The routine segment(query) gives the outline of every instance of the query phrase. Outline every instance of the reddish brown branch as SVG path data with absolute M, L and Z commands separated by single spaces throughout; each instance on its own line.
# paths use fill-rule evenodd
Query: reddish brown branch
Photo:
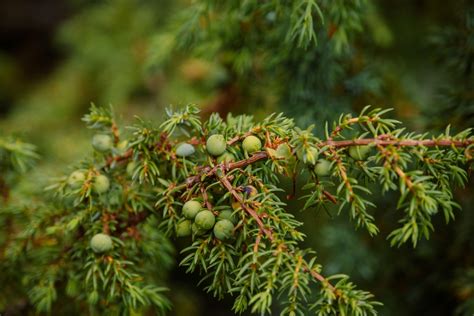
M 219 177 L 219 180 L 224 186 L 240 204 L 243 210 L 247 212 L 256 222 L 260 229 L 266 236 L 269 240 L 273 241 L 274 239 L 272 231 L 265 227 L 265 225 L 261 219 L 256 212 L 256 211 L 251 208 L 247 206 L 241 195 L 239 195 L 227 178 L 225 175 L 221 177 Z
M 118 143 L 120 139 L 119 134 L 119 129 L 115 122 L 113 122 L 111 128 L 114 139 L 114 144 L 117 144 Z
M 397 163 L 398 157 L 393 157 L 392 161 L 389 160 L 392 156 L 392 154 L 386 150 L 386 149 L 379 145 L 377 148 L 382 154 L 383 155 L 386 162 L 391 165 L 393 170 L 399 177 L 401 179 L 404 181 L 408 189 L 413 192 L 413 187 L 414 185 L 409 176 L 399 167 Z
M 434 147 L 438 146 L 443 147 L 449 147 L 453 146 L 458 147 L 466 147 L 470 145 L 474 144 L 474 139 L 462 140 L 451 140 L 447 139 L 433 140 L 391 140 L 376 138 L 365 138 L 367 139 L 344 140 L 336 141 L 330 140 L 317 144 L 321 147 L 325 146 L 344 147 L 360 145 L 368 145 L 372 144 L 376 145 L 385 146 L 393 145 L 398 146 L 417 146 Z
M 326 197 L 326 198 L 332 202 L 332 203 L 337 204 L 337 200 L 336 199 L 332 194 L 325 190 L 323 190 L 324 197 L 325 195 Z
M 444 147 L 449 147 L 453 146 L 458 147 L 465 147 L 474 144 L 474 139 L 464 140 L 465 141 L 457 140 L 448 140 L 444 139 L 440 140 L 391 140 L 384 137 L 382 138 L 372 138 L 349 140 L 342 140 L 338 141 L 328 140 L 317 144 L 318 147 L 333 146 L 334 148 L 373 144 L 379 146 L 388 146 L 392 145 L 399 146 L 414 146 L 437 147 L 435 146 Z M 258 152 L 246 159 L 225 165 L 226 171 L 242 168 L 262 160 L 269 158 L 268 152 L 262 151 L 263 152 Z M 200 173 L 194 176 L 189 177 L 186 181 L 189 187 L 201 181 L 202 176 L 210 177 L 215 175 L 216 171 L 224 166 L 224 163 L 213 167 L 208 166 L 201 169 Z
M 265 152 L 258 152 L 253 155 L 247 159 L 231 163 L 229 163 L 228 167 L 228 171 L 229 170 L 240 168 L 243 168 L 249 165 L 264 159 L 268 158 L 268 154 Z
M 316 271 L 314 270 L 308 268 L 310 267 L 305 267 L 304 270 L 305 271 L 311 274 L 311 276 L 323 284 L 327 285 L 328 288 L 337 295 L 336 289 L 326 278 Z
M 133 152 L 133 150 L 132 149 L 128 149 L 123 155 L 117 156 L 111 156 L 107 158 L 105 165 L 107 167 L 111 166 L 113 162 L 119 162 L 124 161 L 128 159 L 132 156 Z
M 210 202 L 208 197 L 207 192 L 203 185 L 202 184 L 200 188 L 201 194 L 202 196 L 207 209 L 212 212 L 213 210 L 212 204 Z
M 406 175 L 406 174 L 399 166 L 395 165 L 394 168 L 394 170 L 397 174 L 405 183 L 410 190 L 413 191 L 413 183 L 410 178 L 410 177 Z
M 300 254 L 297 258 L 297 262 L 293 276 L 294 276 L 293 281 L 293 288 L 295 288 L 296 289 L 299 285 L 299 281 L 298 276 L 300 272 L 303 260 L 303 258 Z
M 343 163 L 341 158 L 336 151 L 332 148 L 330 148 L 330 150 L 334 158 L 333 158 L 336 162 L 336 166 L 340 176 L 344 183 L 344 184 L 349 192 L 350 195 L 349 198 L 351 201 L 354 195 L 354 194 L 352 186 L 348 178 L 346 168 Z
M 103 228 L 103 232 L 106 234 L 110 234 L 110 229 L 109 222 L 111 218 L 111 217 L 108 213 L 104 213 L 102 217 Z
M 268 158 L 268 154 L 265 152 L 258 152 L 253 155 L 247 159 L 241 160 L 242 161 L 232 162 L 227 164 L 225 163 L 219 164 L 214 167 L 207 166 L 201 169 L 200 173 L 194 176 L 187 178 L 186 182 L 189 187 L 195 184 L 200 182 L 203 176 L 210 177 L 214 176 L 219 168 L 222 168 L 226 170 L 230 170 L 243 168 L 258 161 L 263 160 Z
M 231 146 L 232 145 L 240 140 L 244 139 L 246 137 L 254 134 L 260 131 L 260 128 L 258 127 L 254 129 L 239 136 L 236 136 L 228 141 L 227 140 L 227 145 Z
M 261 232 L 260 231 L 257 235 L 256 241 L 253 249 L 254 253 L 257 253 L 259 248 L 260 243 L 262 235 L 261 236 Z

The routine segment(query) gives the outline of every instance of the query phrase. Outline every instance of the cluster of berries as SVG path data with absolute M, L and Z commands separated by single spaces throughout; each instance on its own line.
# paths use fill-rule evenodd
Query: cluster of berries
M 178 237 L 186 237 L 191 235 L 200 236 L 205 234 L 212 230 L 215 237 L 222 241 L 230 240 L 233 236 L 235 225 L 238 221 L 231 210 L 224 210 L 215 215 L 212 211 L 204 209 L 199 201 L 195 200 L 190 200 L 183 205 L 182 212 L 184 218 L 177 226 L 177 230 L 176 232 Z
M 112 138 L 108 135 L 102 134 L 98 134 L 93 137 L 92 142 L 93 148 L 99 152 L 105 152 L 110 151 L 113 147 L 113 142 Z M 83 186 L 87 179 L 88 171 L 86 170 L 74 170 L 69 176 L 67 180 L 68 186 L 72 189 L 79 189 Z M 110 180 L 106 175 L 98 173 L 94 173 L 92 185 L 93 189 L 97 194 L 101 194 L 105 193 L 109 190 L 110 186 Z M 118 151 L 127 144 L 120 144 L 117 147 Z
M 237 219 L 231 210 L 223 210 L 217 213 L 203 208 L 200 201 L 194 199 L 188 201 L 183 205 L 182 212 L 183 219 L 177 224 L 176 233 L 178 237 L 199 236 L 205 235 L 211 231 L 216 238 L 222 241 L 233 239 Z M 314 166 L 314 173 L 319 176 L 330 176 L 333 163 L 325 159 L 319 159 L 319 151 L 315 148 L 310 148 L 305 151 L 296 151 L 296 157 L 305 163 Z M 236 160 L 233 154 L 227 151 L 227 143 L 224 136 L 220 134 L 213 134 L 206 140 L 206 149 L 209 155 L 216 157 L 218 163 L 231 162 Z M 107 252 L 114 246 L 110 235 L 100 233 L 93 236 L 90 242 L 92 250 L 97 253 Z M 97 152 L 107 152 L 113 149 L 114 145 L 111 136 L 103 134 L 93 136 L 92 145 Z M 273 157 L 286 160 L 290 164 L 296 162 L 291 148 L 288 144 L 284 143 L 278 146 L 276 150 L 268 149 Z M 262 150 L 262 143 L 258 137 L 251 135 L 244 138 L 242 145 L 243 150 L 250 154 Z M 106 175 L 99 174 L 94 176 L 93 187 L 94 191 L 99 194 L 107 192 L 110 186 L 110 182 Z M 74 189 L 80 188 L 86 180 L 86 171 L 76 170 L 68 177 L 68 185 Z M 355 160 L 365 160 L 370 152 L 370 146 L 351 146 L 348 154 Z M 183 143 L 176 148 L 176 155 L 180 157 L 188 157 L 195 153 L 194 145 Z M 251 186 L 244 187 L 245 193 L 251 196 L 256 194 L 257 190 Z M 132 174 L 136 163 L 130 162 L 127 166 L 127 173 Z M 232 205 L 234 209 L 240 208 L 237 201 Z
M 220 134 L 214 134 L 209 137 L 206 142 L 206 149 L 208 153 L 212 156 L 216 157 L 218 163 L 231 162 L 236 160 L 235 156 L 231 153 L 227 151 L 227 144 L 224 136 Z M 242 143 L 242 147 L 244 151 L 250 154 L 258 151 L 262 149 L 262 144 L 259 138 L 255 136 L 252 135 L 245 137 Z M 176 155 L 180 157 L 187 157 L 193 155 L 195 152 L 195 148 L 190 144 L 186 143 L 182 143 L 177 147 L 176 151 Z
M 232 238 L 237 220 L 232 211 L 228 210 L 224 210 L 216 214 L 209 210 L 204 209 L 199 201 L 195 200 L 190 200 L 185 203 L 182 210 L 182 214 L 185 218 L 178 224 L 176 233 L 178 237 L 184 237 L 192 235 L 200 236 L 205 234 L 212 230 L 215 237 L 223 242 Z M 220 134 L 214 134 L 209 137 L 206 142 L 206 151 L 212 156 L 216 157 L 218 163 L 228 163 L 236 160 L 235 156 L 231 153 L 227 151 L 227 143 L 224 136 Z M 242 147 L 244 151 L 250 154 L 254 153 L 262 149 L 262 144 L 259 138 L 253 135 L 244 138 L 242 142 Z M 195 154 L 195 149 L 191 144 L 183 143 L 178 146 L 176 150 L 176 155 L 180 157 L 187 157 Z

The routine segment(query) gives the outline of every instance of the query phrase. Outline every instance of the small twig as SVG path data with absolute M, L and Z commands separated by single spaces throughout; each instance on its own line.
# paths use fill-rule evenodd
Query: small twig
M 256 241 L 253 249 L 253 252 L 256 253 L 258 252 L 259 245 L 261 240 L 262 235 L 260 231 L 257 235 Z
M 119 137 L 119 130 L 115 122 L 113 122 L 111 127 L 113 136 L 114 138 L 114 144 L 117 144 L 118 143 L 120 138 Z
M 127 160 L 132 156 L 133 152 L 133 150 L 132 149 L 128 149 L 123 155 L 117 156 L 111 156 L 107 158 L 105 165 L 107 167 L 111 166 L 113 162 L 119 162 Z
M 324 189 L 322 193 L 326 196 L 326 198 L 332 202 L 332 203 L 337 204 L 337 200 L 332 194 L 325 190 Z
M 410 177 L 406 175 L 404 171 L 397 165 L 395 165 L 394 168 L 394 170 L 397 174 L 406 184 L 408 188 L 412 191 L 413 191 L 413 183 L 410 178 Z
M 268 158 L 268 154 L 265 152 L 258 152 L 248 158 L 240 161 L 235 162 L 218 164 L 214 167 L 209 166 L 205 167 L 200 170 L 199 174 L 186 178 L 186 182 L 189 188 L 190 187 L 197 183 L 201 182 L 202 176 L 211 177 L 215 175 L 218 169 L 224 169 L 229 171 L 230 170 L 243 168 L 258 161 Z
M 304 269 L 304 271 L 310 273 L 312 277 L 316 279 L 323 284 L 327 285 L 328 288 L 337 295 L 338 295 L 338 292 L 337 292 L 335 287 L 323 276 L 319 273 L 314 270 L 310 269 L 307 265 Z
M 108 213 L 103 213 L 102 219 L 103 227 L 103 232 L 106 234 L 110 234 L 110 230 L 109 223 L 110 217 Z
M 190 144 L 195 146 L 204 144 L 206 143 L 205 139 L 199 139 L 195 137 L 194 137 L 189 140 L 185 142 L 189 144 Z
M 414 194 L 413 187 L 414 186 L 409 176 L 407 176 L 405 172 L 401 169 L 397 163 L 397 161 L 398 157 L 395 157 L 392 161 L 388 160 L 392 157 L 392 154 L 386 150 L 386 149 L 379 145 L 377 148 L 382 154 L 383 155 L 385 160 L 391 165 L 393 170 L 405 183 L 409 190 L 413 192 Z
M 358 117 L 354 118 L 352 118 L 348 120 L 343 124 L 339 125 L 332 131 L 330 139 L 337 136 L 345 127 L 356 123 L 359 122 L 360 118 Z
M 274 239 L 272 231 L 266 228 L 265 225 L 261 219 L 256 212 L 256 211 L 251 208 L 247 206 L 241 195 L 239 195 L 227 178 L 225 174 L 221 177 L 219 177 L 219 180 L 224 186 L 240 204 L 243 210 L 253 217 L 262 232 L 264 233 L 269 240 L 273 241 Z M 221 168 L 222 172 L 225 172 L 222 170 Z
M 228 141 L 227 140 L 227 145 L 230 146 L 244 138 L 253 134 L 250 132 L 248 132 L 242 135 L 236 136 Z
M 227 140 L 227 145 L 231 146 L 232 145 L 237 142 L 246 137 L 254 134 L 259 132 L 261 128 L 259 127 L 257 127 L 252 130 L 247 132 L 242 135 L 236 136 L 228 141 Z
M 270 147 L 271 149 L 272 145 L 272 143 L 268 129 L 265 134 L 265 147 Z
M 434 147 L 438 146 L 443 147 L 466 147 L 470 145 L 474 144 L 474 139 L 460 140 L 453 140 L 447 139 L 433 140 L 429 139 L 421 140 L 395 140 L 375 138 L 365 138 L 363 139 L 347 140 L 343 140 L 337 141 L 329 140 L 322 142 L 317 145 L 320 147 L 329 146 L 340 147 L 344 147 L 362 145 L 372 145 L 388 146 L 392 145 L 405 147 L 410 146 L 417 146 Z
M 213 208 L 211 203 L 210 202 L 208 198 L 207 192 L 203 185 L 201 185 L 200 190 L 205 204 L 208 210 L 212 212 Z
M 342 161 L 342 159 L 333 148 L 329 148 L 336 162 L 336 165 L 340 175 L 346 187 L 350 194 L 351 201 L 354 195 L 352 185 L 349 180 L 347 174 L 346 169 Z
M 300 254 L 297 258 L 298 259 L 297 262 L 294 273 L 293 274 L 293 288 L 295 288 L 295 289 L 299 286 L 299 282 L 298 275 L 299 275 L 302 264 L 303 258 Z

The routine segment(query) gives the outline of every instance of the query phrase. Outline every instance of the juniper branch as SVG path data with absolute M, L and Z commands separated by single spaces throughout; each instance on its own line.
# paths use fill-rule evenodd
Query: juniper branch
M 413 140 L 408 139 L 398 140 L 389 140 L 378 138 L 361 138 L 363 139 L 345 140 L 336 141 L 330 140 L 322 142 L 317 145 L 321 147 L 328 146 L 339 147 L 344 147 L 364 145 L 394 146 L 407 147 L 417 147 L 421 146 L 430 147 L 467 147 L 474 144 L 474 139 L 459 140 L 447 139 L 435 139 Z
M 445 139 L 431 140 L 387 140 L 376 138 L 365 138 L 361 139 L 349 140 L 332 141 L 334 140 L 323 141 L 316 144 L 318 147 L 322 148 L 328 146 L 338 148 L 362 145 L 396 146 L 411 147 L 417 147 L 421 146 L 432 147 L 461 147 L 459 148 L 467 147 L 474 144 L 474 139 L 460 140 Z M 189 177 L 186 182 L 189 187 L 201 181 L 202 177 L 213 177 L 219 169 L 223 168 L 228 171 L 244 168 L 247 166 L 271 157 L 267 152 L 262 151 L 254 154 L 248 158 L 236 162 L 217 164 L 213 167 L 209 166 L 203 167 L 198 174 Z
M 229 181 L 226 176 L 223 169 L 218 169 L 224 174 L 221 176 L 219 176 L 219 180 L 224 186 L 240 204 L 243 209 L 256 221 L 260 229 L 271 242 L 275 241 L 271 230 L 266 227 L 259 216 L 256 211 L 249 207 L 247 205 L 241 196 L 237 193 L 235 189 Z M 333 291 L 335 291 L 335 288 L 326 278 L 316 271 L 306 266 L 304 269 L 304 271 L 309 273 L 316 279 L 320 282 L 326 285 Z M 255 246 L 257 248 L 260 242 L 261 234 L 258 234 L 257 239 Z M 285 246 L 285 250 L 291 255 L 287 248 Z M 254 253 L 256 250 L 254 248 Z
M 422 135 L 402 134 L 403 130 L 395 130 L 393 120 L 383 119 L 377 111 L 357 118 L 343 117 L 339 126 L 324 140 L 317 138 L 311 131 L 298 129 L 291 120 L 279 115 L 270 116 L 259 124 L 254 124 L 248 117 L 230 118 L 226 122 L 214 114 L 205 124 L 200 121 L 195 108 L 190 107 L 170 117 L 159 129 L 142 122 L 134 127 L 129 149 L 120 154 L 113 150 L 101 160 L 83 164 L 80 168 L 84 175 L 81 188 L 76 189 L 66 183 L 59 186 L 61 192 L 77 198 L 71 209 L 79 211 L 56 219 L 48 231 L 81 233 L 68 236 L 79 241 L 78 245 L 60 244 L 68 249 L 66 256 L 75 251 L 84 251 L 84 245 L 93 233 L 107 233 L 120 244 L 110 254 L 119 263 L 125 250 L 153 256 L 153 251 L 146 252 L 146 240 L 150 226 L 168 238 L 178 232 L 178 227 L 183 223 L 195 225 L 192 245 L 182 250 L 189 253 L 181 262 L 191 272 L 197 269 L 205 273 L 202 282 L 211 282 L 206 289 L 221 298 L 225 293 L 240 293 L 233 308 L 237 311 L 250 310 L 265 313 L 270 311 L 272 299 L 276 292 L 288 294 L 286 311 L 303 313 L 305 309 L 303 302 L 310 293 L 309 284 L 317 283 L 321 290 L 314 308 L 352 308 L 374 314 L 374 302 L 370 293 L 358 290 L 345 276 L 323 276 L 311 249 L 301 250 L 298 245 L 305 238 L 298 228 L 302 224 L 283 208 L 285 204 L 275 192 L 279 191 L 277 173 L 294 178 L 298 172 L 309 172 L 312 180 L 308 180 L 303 190 L 314 189 L 305 204 L 305 208 L 316 203 L 340 203 L 340 211 L 346 204 L 351 206 L 351 218 L 367 227 L 371 235 L 377 232 L 373 216 L 368 213 L 367 208 L 374 205 L 363 196 L 370 193 L 369 189 L 359 183 L 359 177 L 375 180 L 378 176 L 384 187 L 399 188 L 402 196 L 399 204 L 405 209 L 404 226 L 395 232 L 391 242 L 402 243 L 411 237 L 414 244 L 419 237 L 418 228 L 424 235 L 432 227 L 430 218 L 441 206 L 449 216 L 454 204 L 449 193 L 442 193 L 450 188 L 449 183 L 432 181 L 438 172 L 444 172 L 447 162 L 464 163 L 470 159 L 470 151 L 474 142 L 468 130 L 450 138 L 449 132 L 437 138 L 424 139 Z M 218 217 L 234 208 L 237 220 L 230 223 L 229 240 L 223 241 L 219 231 L 208 229 L 199 232 L 198 221 L 191 219 L 178 209 L 190 200 L 194 200 Z M 222 147 L 234 158 L 230 163 L 210 154 L 206 139 L 210 131 L 220 133 L 226 141 Z M 108 176 L 113 185 L 124 188 L 119 202 L 113 201 L 114 193 L 93 192 L 93 180 L 100 175 Z M 186 124 L 195 135 L 189 135 L 188 146 L 196 146 L 188 157 L 177 153 L 182 139 L 175 139 L 171 133 L 181 124 Z M 436 170 L 423 174 L 423 170 L 406 171 L 413 156 L 426 164 L 438 159 Z M 352 146 L 378 147 L 380 153 L 361 159 L 351 156 Z M 335 184 L 316 173 L 315 164 L 324 159 L 330 161 L 329 174 L 340 183 Z M 251 136 L 265 143 L 258 146 L 261 150 L 249 155 L 244 146 L 244 139 Z M 362 130 L 351 133 L 353 139 L 344 139 L 343 130 L 352 128 L 357 123 Z M 413 210 L 404 199 L 411 199 L 422 208 Z M 127 272 L 137 273 L 141 268 L 127 264 Z M 94 258 L 106 258 L 101 255 L 89 253 L 92 270 Z M 456 175 L 462 185 L 464 175 L 461 169 Z M 121 298 L 127 300 L 135 295 L 124 293 Z M 129 165 L 136 166 L 132 177 L 128 169 Z M 392 182 L 396 177 L 402 180 L 398 185 Z M 283 146 L 285 154 L 279 153 L 279 146 Z M 465 157 L 458 148 L 466 148 Z M 89 215 L 93 217 L 91 221 L 82 220 Z M 366 171 L 361 177 L 357 169 Z M 250 187 L 254 188 L 252 194 L 246 191 Z M 143 291 L 143 297 L 152 298 Z M 145 195 L 136 197 L 138 191 Z M 361 299 L 363 306 L 357 306 Z M 444 147 L 452 150 L 439 150 Z

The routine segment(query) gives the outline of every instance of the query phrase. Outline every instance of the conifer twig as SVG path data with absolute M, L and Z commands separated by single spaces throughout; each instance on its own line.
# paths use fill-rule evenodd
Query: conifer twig
M 224 186 L 240 204 L 243 210 L 245 211 L 254 218 L 260 228 L 260 232 L 264 233 L 268 239 L 272 242 L 275 240 L 273 234 L 271 230 L 265 227 L 265 225 L 255 210 L 247 206 L 245 202 L 232 185 L 224 174 L 223 176 L 219 177 L 219 180 Z M 303 270 L 306 272 L 310 273 L 312 277 L 313 277 L 323 284 L 327 285 L 329 289 L 337 295 L 336 288 L 322 275 L 316 271 L 306 266 Z M 260 242 L 261 238 L 261 234 L 258 234 L 256 242 L 254 247 L 254 251 L 256 251 Z M 286 251 L 291 254 L 286 247 L 285 248 Z

